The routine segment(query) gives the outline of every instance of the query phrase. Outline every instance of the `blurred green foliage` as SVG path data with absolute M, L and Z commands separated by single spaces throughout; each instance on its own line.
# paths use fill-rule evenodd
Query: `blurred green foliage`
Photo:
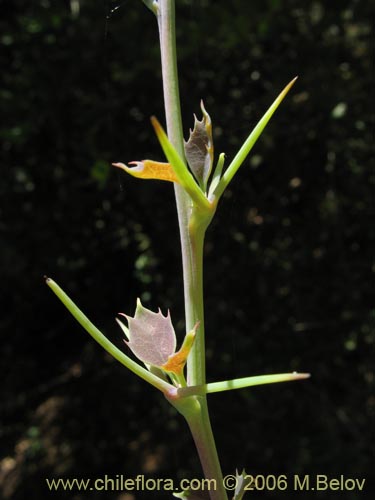
M 371 480 L 369 430 L 374 411 L 374 227 L 373 109 L 368 105 L 372 83 L 370 55 L 371 2 L 352 0 L 251 0 L 217 1 L 177 0 L 181 93 L 186 137 L 202 97 L 213 121 L 216 153 L 225 151 L 229 160 L 281 88 L 298 73 L 299 80 L 226 193 L 207 237 L 205 284 L 206 289 L 208 380 L 291 370 L 311 371 L 314 377 L 309 382 L 241 391 L 210 397 L 214 427 L 225 473 L 232 473 L 236 467 L 254 473 L 353 475 Z M 45 476 L 93 477 L 121 474 L 132 477 L 140 473 L 158 477 L 200 477 L 199 465 L 186 426 L 158 394 L 110 359 L 81 331 L 43 284 L 42 274 L 51 274 L 117 345 L 123 345 L 114 317 L 118 311 L 133 313 L 138 295 L 149 308 L 169 308 L 180 335 L 184 330 L 179 248 L 173 191 L 167 183 L 139 182 L 110 167 L 110 162 L 163 157 L 149 123 L 149 115 L 163 116 L 157 29 L 152 15 L 139 0 L 121 2 L 73 0 L 63 2 L 3 0 L 0 22 L 1 100 L 1 180 L 0 187 L 2 380 L 0 489 L 4 499 L 41 499 L 46 495 Z M 154 493 L 137 493 L 136 498 L 158 498 Z M 351 500 L 362 498 L 354 492 L 344 497 Z M 273 492 L 264 492 L 264 498 L 279 498 Z M 54 498 L 68 498 L 62 491 Z M 102 498 L 99 491 L 89 498 Z M 76 491 L 75 500 L 85 496 Z

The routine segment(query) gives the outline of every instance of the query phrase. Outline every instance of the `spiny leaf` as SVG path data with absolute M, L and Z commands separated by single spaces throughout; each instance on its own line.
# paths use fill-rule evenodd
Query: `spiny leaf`
M 147 370 L 131 359 L 122 352 L 103 335 L 103 333 L 98 330 L 64 291 L 51 278 L 45 277 L 46 283 L 73 316 L 90 335 L 111 355 L 117 360 L 137 375 L 148 382 L 152 385 L 157 388 L 165 394 L 169 394 L 174 389 L 172 385 Z
M 157 367 L 153 365 L 149 365 L 148 363 L 144 363 L 147 369 L 148 370 L 153 374 L 166 381 L 167 381 L 166 374 L 162 370 Z M 124 325 L 124 323 L 117 318 L 115 318 L 117 323 L 118 323 L 124 334 L 126 338 L 126 340 L 129 340 L 129 331 L 128 327 Z
M 127 340 L 129 340 L 129 331 L 128 327 L 125 326 L 124 323 L 117 318 L 115 318 L 117 323 L 118 323 L 124 334 Z
M 188 164 L 199 184 L 205 189 L 207 184 L 208 179 L 211 172 L 213 160 L 213 151 L 212 126 L 210 117 L 204 107 L 203 101 L 201 101 L 201 107 L 203 115 L 202 120 L 198 120 L 194 114 L 194 126 L 193 130 L 190 130 L 190 135 L 188 141 L 184 141 L 185 153 Z
M 129 342 L 126 342 L 129 347 L 140 360 L 148 364 L 160 367 L 166 363 L 171 355 L 175 352 L 176 344 L 176 337 L 169 313 L 165 317 L 161 312 L 155 313 L 143 307 L 138 298 L 137 306 L 134 318 L 126 316 L 129 326 Z
M 129 162 L 129 165 L 137 165 L 134 167 L 129 167 L 122 163 L 114 163 L 112 165 L 122 169 L 131 175 L 138 178 L 145 179 L 152 179 L 168 181 L 173 182 L 178 182 L 178 180 L 173 169 L 169 163 L 158 162 L 151 160 L 145 160 L 141 161 L 137 161 Z
M 243 470 L 240 475 L 236 469 L 236 487 L 234 493 L 233 500 L 242 500 L 243 497 L 246 491 L 247 491 L 246 488 L 250 482 L 251 479 L 250 476 L 246 474 L 245 470 Z

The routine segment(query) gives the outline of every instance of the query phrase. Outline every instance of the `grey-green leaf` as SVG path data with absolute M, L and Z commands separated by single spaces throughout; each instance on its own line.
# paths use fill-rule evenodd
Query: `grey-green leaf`
M 176 337 L 169 313 L 165 317 L 161 312 L 155 313 L 144 307 L 138 298 L 136 311 L 134 317 L 126 316 L 129 324 L 129 330 L 128 334 L 129 340 L 127 344 L 136 356 L 145 363 L 158 367 L 164 365 L 175 351 L 176 347 Z
M 244 496 L 246 489 L 246 487 L 249 483 L 251 479 L 246 473 L 244 469 L 240 475 L 236 469 L 236 486 L 233 498 L 233 500 L 241 500 Z
M 186 159 L 191 170 L 201 187 L 206 188 L 208 179 L 211 172 L 213 160 L 213 151 L 212 128 L 210 116 L 209 116 L 204 107 L 203 102 L 201 102 L 201 107 L 203 115 L 202 120 L 198 120 L 194 114 L 194 128 L 190 132 L 189 140 L 184 142 Z

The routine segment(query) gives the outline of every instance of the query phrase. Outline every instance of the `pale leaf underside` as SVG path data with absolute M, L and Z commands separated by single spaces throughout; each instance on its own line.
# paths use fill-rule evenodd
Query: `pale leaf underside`
M 164 365 L 175 351 L 176 347 L 176 338 L 169 312 L 165 317 L 161 312 L 155 313 L 143 307 L 139 300 L 134 318 L 127 316 L 129 327 L 129 339 L 128 346 L 140 360 L 151 365 L 160 366 Z

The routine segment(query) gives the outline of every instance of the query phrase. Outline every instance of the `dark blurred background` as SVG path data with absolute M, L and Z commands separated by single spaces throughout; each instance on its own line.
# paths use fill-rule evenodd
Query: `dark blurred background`
M 372 479 L 374 403 L 374 197 L 372 76 L 370 34 L 372 11 L 368 0 L 234 0 L 230 1 L 177 0 L 178 51 L 185 136 L 203 99 L 213 121 L 216 153 L 226 152 L 228 162 L 274 98 L 294 75 L 300 77 L 227 191 L 207 235 L 205 266 L 208 381 L 295 370 L 312 372 L 310 381 L 255 388 L 209 396 L 213 425 L 225 474 L 244 467 L 249 473 L 325 475 Z M 157 392 L 113 360 L 80 328 L 43 282 L 44 273 L 54 278 L 116 345 L 122 346 L 122 335 L 114 320 L 118 310 L 133 314 L 137 296 L 151 309 L 170 309 L 180 340 L 183 333 L 183 304 L 179 242 L 172 186 L 168 183 L 138 181 L 111 167 L 110 162 L 149 158 L 164 160 L 148 119 L 153 113 L 164 122 L 157 27 L 153 16 L 140 0 L 117 2 L 98 0 L 33 1 L 1 0 L 1 204 L 0 208 L 1 254 L 1 424 L 0 497 L 6 499 L 98 499 L 171 498 L 167 493 L 81 492 L 48 492 L 44 477 L 98 478 L 107 475 L 190 478 L 202 475 L 192 440 L 183 420 Z M 262 492 L 256 498 L 285 499 L 289 492 Z M 340 492 L 340 498 L 351 500 L 369 498 L 366 493 Z M 337 498 L 333 492 L 321 492 L 319 499 Z M 317 498 L 304 491 L 298 498 Z

